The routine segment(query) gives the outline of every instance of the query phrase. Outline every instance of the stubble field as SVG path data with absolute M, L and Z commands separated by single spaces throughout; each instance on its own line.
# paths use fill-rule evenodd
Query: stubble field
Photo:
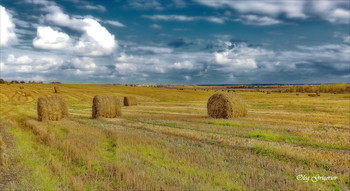
M 0 122 L 0 163 L 0 189 L 29 190 L 348 190 L 350 183 L 349 177 L 350 165 L 350 94 L 331 94 L 325 93 L 318 97 L 308 97 L 306 93 L 273 93 L 269 94 L 251 91 L 237 91 L 248 103 L 248 115 L 242 118 L 226 119 L 214 119 L 207 116 L 206 104 L 208 99 L 215 91 L 208 91 L 188 89 L 183 90 L 148 87 L 134 87 L 117 85 L 13 84 L 0 86 L 0 107 L 1 111 Z M 122 118 L 91 119 L 92 97 L 98 94 L 124 96 L 137 96 L 138 106 L 122 107 Z M 37 122 L 37 97 L 54 95 L 53 86 L 59 86 L 62 92 L 57 94 L 67 99 L 70 117 L 59 121 Z M 338 179 L 324 181 L 298 180 L 298 174 L 305 177 L 332 176 Z M 32 96 L 26 97 L 16 91 L 29 91 Z

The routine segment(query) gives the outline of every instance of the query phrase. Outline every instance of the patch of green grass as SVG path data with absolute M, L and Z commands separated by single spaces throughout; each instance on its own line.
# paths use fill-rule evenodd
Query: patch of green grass
M 292 142 L 296 142 L 302 140 L 301 138 L 293 136 L 285 135 L 279 135 L 267 132 L 250 132 L 247 137 L 250 138 L 258 138 L 271 141 L 281 141 Z
M 316 142 L 311 142 L 303 138 L 294 136 L 286 135 L 280 135 L 267 132 L 251 132 L 245 137 L 252 138 L 256 138 L 261 139 L 278 142 L 281 141 L 282 141 L 299 145 L 315 147 L 321 148 L 338 149 L 344 149 L 349 148 L 345 145 L 329 144 L 328 144 Z
M 221 122 L 209 121 L 211 122 L 207 122 L 207 124 L 216 125 L 224 126 L 239 127 L 247 127 L 252 128 L 265 130 L 269 130 L 271 128 L 262 126 L 250 124 L 243 124 L 235 122 Z
M 17 164 L 18 168 L 21 168 L 21 170 L 30 171 L 31 176 L 20 177 L 18 184 L 12 189 L 17 190 L 27 189 L 32 190 L 48 190 L 46 191 L 55 190 L 59 190 L 59 186 L 62 185 L 62 180 L 57 176 L 53 174 L 48 165 L 48 158 L 52 157 L 55 155 L 60 155 L 60 153 L 56 153 L 44 146 L 39 145 L 33 142 L 34 137 L 26 131 L 22 131 L 16 128 L 8 128 L 11 133 L 13 134 L 17 144 L 18 157 L 20 158 L 20 163 Z M 28 188 L 27 182 L 31 182 L 32 188 Z
M 74 105 L 69 108 L 75 110 L 80 110 L 91 109 L 91 107 L 85 106 L 80 106 Z
M 350 148 L 346 145 L 333 144 L 319 143 L 315 142 L 311 142 L 304 140 L 305 141 L 301 141 L 300 144 L 303 145 L 314 147 L 324 148 L 333 149 L 346 149 Z
M 325 131 L 327 130 L 323 127 L 316 127 L 318 128 L 313 128 L 314 131 Z
M 102 141 L 102 148 L 98 148 L 98 151 L 99 155 L 106 159 L 106 161 L 110 162 L 111 163 L 115 160 L 117 148 L 117 144 L 115 140 L 113 139 L 107 138 L 106 140 Z
M 272 129 L 269 127 L 257 125 L 249 124 L 247 125 L 246 126 L 246 127 L 258 129 L 264 130 L 268 130 Z
M 274 148 L 268 147 L 261 145 L 257 145 L 253 147 L 252 146 L 252 151 L 259 155 L 265 156 L 276 159 L 276 160 L 293 162 L 299 164 L 303 165 L 308 166 L 312 165 L 322 169 L 329 170 L 331 169 L 331 165 L 327 164 L 328 163 L 313 162 L 296 158 L 288 156 L 287 156 L 279 151 L 279 150 Z
M 136 147 L 137 152 L 140 157 L 144 160 L 152 164 L 154 169 L 164 169 L 167 173 L 162 175 L 171 182 L 175 176 L 178 179 L 180 179 L 185 182 L 191 181 L 191 177 L 197 176 L 211 183 L 209 187 L 206 188 L 216 190 L 225 185 L 230 190 L 243 190 L 243 188 L 237 185 L 234 181 L 233 174 L 230 174 L 217 171 L 214 169 L 202 169 L 194 164 L 188 163 L 188 161 L 181 159 L 174 159 L 171 155 L 168 150 L 166 150 L 153 146 L 148 145 L 146 146 L 140 146 L 142 145 Z M 204 184 L 200 185 L 206 187 Z M 155 173 L 154 176 L 158 176 Z M 156 170 L 152 172 L 157 172 Z M 210 174 L 211 176 L 207 176 Z
M 255 146 L 252 148 L 254 152 L 260 155 L 266 156 L 275 155 L 279 155 L 279 153 L 277 149 L 270 148 L 264 147 L 266 146 L 262 146 L 256 145 L 258 146 Z
M 70 100 L 72 99 L 68 100 L 68 103 L 73 104 L 77 104 L 82 102 L 79 100 Z
M 208 124 L 216 125 L 227 126 L 238 127 L 242 126 L 242 124 L 235 122 L 214 122 L 210 121 L 212 122 L 208 122 Z
M 175 128 L 182 129 L 184 128 L 179 126 L 175 123 L 162 123 L 158 124 L 158 125 L 170 127 Z

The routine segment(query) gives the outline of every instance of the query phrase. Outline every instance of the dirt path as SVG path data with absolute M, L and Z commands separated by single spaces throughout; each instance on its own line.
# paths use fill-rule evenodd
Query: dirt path
M 0 135 L 5 143 L 5 149 L 6 159 L 6 164 L 2 166 L 0 164 L 0 190 L 5 190 L 9 183 L 14 182 L 17 178 L 17 174 L 18 174 L 14 168 L 14 161 L 12 160 L 13 156 L 14 153 L 8 151 L 13 150 L 15 150 L 15 145 L 13 137 L 10 133 L 6 131 L 6 126 L 7 126 L 4 122 L 0 121 Z

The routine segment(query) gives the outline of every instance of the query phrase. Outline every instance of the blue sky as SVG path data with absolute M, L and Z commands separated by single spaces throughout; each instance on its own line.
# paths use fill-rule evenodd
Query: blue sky
M 267 0 L 263 1 L 253 0 L 111 0 L 88 1 L 78 0 L 0 0 L 1 21 L 0 26 L 0 56 L 1 78 L 12 80 L 60 81 L 66 83 L 120 83 L 161 84 L 274 83 L 329 83 L 350 82 L 350 0 Z

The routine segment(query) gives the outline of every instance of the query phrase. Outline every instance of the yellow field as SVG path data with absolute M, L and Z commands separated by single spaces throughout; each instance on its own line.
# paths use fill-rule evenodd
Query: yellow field
M 5 144 L 0 159 L 4 158 L 5 164 L 0 167 L 0 190 L 172 190 L 348 190 L 350 183 L 349 177 L 350 165 L 350 94 L 323 94 L 319 97 L 308 97 L 306 92 L 298 96 L 293 93 L 267 93 L 242 91 L 235 92 L 245 98 L 249 108 L 247 117 L 227 120 L 220 120 L 207 117 L 206 108 L 206 101 L 215 91 L 165 89 L 150 87 L 131 87 L 111 85 L 93 85 L 14 84 L 0 86 L 0 103 L 1 115 L 0 138 Z M 91 120 L 91 108 L 93 96 L 98 94 L 123 96 L 127 95 L 136 96 L 139 105 L 122 108 L 123 118 Z M 39 96 L 54 95 L 53 86 L 59 86 L 62 92 L 58 94 L 68 99 L 70 117 L 61 121 L 49 122 L 37 122 L 36 100 Z M 299 174 L 310 178 L 318 176 L 336 176 L 337 180 L 317 181 L 296 180 Z M 24 86 L 24 90 L 32 92 L 30 97 L 24 97 L 19 86 Z

